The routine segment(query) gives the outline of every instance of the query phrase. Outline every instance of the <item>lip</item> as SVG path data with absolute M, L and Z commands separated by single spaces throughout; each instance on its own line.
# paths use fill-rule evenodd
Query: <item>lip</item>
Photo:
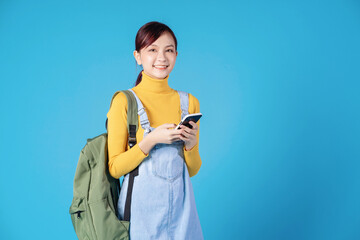
M 168 68 L 169 65 L 154 65 L 153 67 L 156 69 L 160 70 L 164 70 Z M 160 67 L 162 68 L 157 68 Z

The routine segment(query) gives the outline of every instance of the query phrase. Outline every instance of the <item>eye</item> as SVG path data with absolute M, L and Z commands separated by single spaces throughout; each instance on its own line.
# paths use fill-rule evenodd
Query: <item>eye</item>
M 171 49 L 166 50 L 169 51 L 173 52 L 173 50 Z
M 156 50 L 154 49 L 150 49 L 149 51 Z

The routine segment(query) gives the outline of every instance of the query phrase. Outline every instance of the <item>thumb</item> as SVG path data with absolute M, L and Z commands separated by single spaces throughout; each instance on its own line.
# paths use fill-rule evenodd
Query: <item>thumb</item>
M 173 124 L 170 123 L 168 124 L 163 124 L 162 126 L 165 128 L 173 128 L 177 126 L 176 124 L 172 123 Z

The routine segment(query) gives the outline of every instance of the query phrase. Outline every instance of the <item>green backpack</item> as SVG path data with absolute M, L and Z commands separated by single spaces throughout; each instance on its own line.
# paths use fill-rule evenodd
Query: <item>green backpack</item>
M 98 240 L 129 239 L 130 209 L 132 186 L 129 186 L 130 195 L 125 208 L 127 212 L 128 217 L 123 220 L 118 220 L 117 204 L 121 187 L 119 180 L 112 177 L 108 170 L 107 132 L 87 140 L 86 144 L 81 151 L 76 170 L 73 189 L 73 199 L 69 211 L 74 229 L 79 239 Z M 138 128 L 138 109 L 136 100 L 132 92 L 127 89 L 122 91 L 117 91 L 113 96 L 110 104 L 110 108 L 114 98 L 118 93 L 122 92 L 126 95 L 128 104 L 127 120 L 128 130 L 128 141 L 131 148 L 136 144 L 136 132 Z M 131 172 L 130 176 L 134 174 L 138 168 Z M 107 130 L 107 118 L 105 125 Z

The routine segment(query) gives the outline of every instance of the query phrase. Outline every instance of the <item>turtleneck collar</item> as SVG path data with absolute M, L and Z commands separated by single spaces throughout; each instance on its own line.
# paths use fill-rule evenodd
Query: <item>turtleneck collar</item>
M 168 93 L 172 92 L 172 88 L 168 85 L 168 81 L 169 75 L 165 78 L 163 79 L 159 79 L 153 78 L 148 75 L 143 71 L 142 72 L 142 79 L 140 83 L 136 86 L 135 85 L 134 89 L 142 91 L 150 92 L 155 93 Z

